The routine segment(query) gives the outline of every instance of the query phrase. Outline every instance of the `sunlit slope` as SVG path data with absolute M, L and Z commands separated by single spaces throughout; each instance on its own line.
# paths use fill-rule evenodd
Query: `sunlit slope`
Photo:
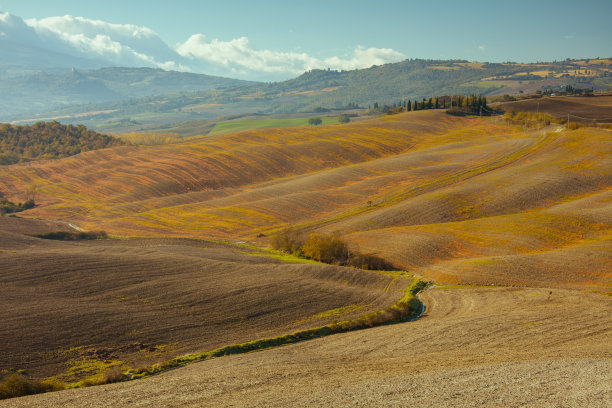
M 402 268 L 440 280 L 464 283 L 518 285 L 575 286 L 612 290 L 610 250 L 612 231 L 612 140 L 610 130 L 589 128 L 567 131 L 553 127 L 537 131 L 507 126 L 503 121 L 487 118 L 456 118 L 434 110 L 388 116 L 364 122 L 318 128 L 272 129 L 219 136 L 180 144 L 146 147 L 127 147 L 84 154 L 64 160 L 0 168 L 0 185 L 21 195 L 31 185 L 39 186 L 41 206 L 25 215 L 69 220 L 84 228 L 103 229 L 116 234 L 224 237 L 254 240 L 260 233 L 268 236 L 285 227 L 298 226 L 307 232 L 340 230 L 359 251 L 379 254 Z
M 232 226 L 232 215 L 242 223 L 253 224 L 248 218 L 254 218 L 257 225 L 257 214 L 248 208 L 232 208 L 231 203 L 253 203 L 256 199 L 278 198 L 278 190 L 266 183 L 287 182 L 293 193 L 302 191 L 300 176 L 341 168 L 403 153 L 424 142 L 431 143 L 426 137 L 438 137 L 463 128 L 473 131 L 474 119 L 459 119 L 433 112 L 426 112 L 406 119 L 392 117 L 355 124 L 291 129 L 277 129 L 253 131 L 164 146 L 127 147 L 90 152 L 65 160 L 41 162 L 29 165 L 17 165 L 0 168 L 0 187 L 19 199 L 30 186 L 37 186 L 40 205 L 29 214 L 46 218 L 68 218 L 86 228 L 103 227 L 114 233 L 150 233 L 236 235 L 244 232 L 237 229 L 239 222 Z M 338 187 L 338 176 L 342 184 L 352 183 L 355 176 L 342 171 L 326 183 L 331 190 Z M 379 176 L 376 172 L 366 169 L 362 177 Z M 282 226 L 282 221 L 267 223 L 273 226 Z M 218 200 L 226 197 L 237 197 L 232 200 Z M 272 215 L 262 214 L 265 220 Z M 197 218 L 197 225 L 189 226 Z M 219 223 L 228 226 L 219 229 Z
M 397 204 L 368 212 L 334 223 L 333 227 L 352 232 L 349 239 L 363 251 L 377 253 L 400 266 L 437 279 L 460 283 L 559 286 L 574 286 L 612 289 L 612 161 L 612 152 L 609 132 L 592 129 L 549 135 L 550 140 L 540 145 L 536 150 L 515 163 L 433 192 L 411 197 Z

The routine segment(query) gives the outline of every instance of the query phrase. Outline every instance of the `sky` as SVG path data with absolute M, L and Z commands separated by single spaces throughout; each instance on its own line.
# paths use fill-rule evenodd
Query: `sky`
M 20 17 L 38 30 L 51 28 L 57 35 L 74 21 L 49 20 L 50 17 L 70 16 L 120 25 L 133 25 L 149 29 L 172 50 L 177 50 L 183 60 L 173 59 L 174 68 L 197 71 L 224 67 L 235 76 L 292 77 L 301 71 L 313 68 L 351 69 L 409 58 L 440 59 L 461 59 L 496 62 L 512 61 L 519 62 L 553 61 L 568 58 L 612 57 L 612 0 L 494 1 L 387 0 L 382 2 L 356 0 L 260 1 L 153 0 L 105 1 L 98 2 L 67 0 L 40 1 L 28 0 L 0 0 L 0 10 Z M 151 56 L 159 66 L 172 67 L 169 57 L 162 62 Z M 71 31 L 69 40 L 75 45 L 77 33 Z

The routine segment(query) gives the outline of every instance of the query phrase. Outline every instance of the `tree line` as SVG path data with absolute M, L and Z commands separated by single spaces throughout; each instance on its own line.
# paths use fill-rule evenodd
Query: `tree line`
M 487 105 L 487 100 L 485 96 L 476 94 L 468 95 L 459 94 L 457 95 L 449 95 L 426 98 L 412 101 L 410 99 L 397 102 L 398 103 L 380 105 L 376 102 L 368 108 L 371 112 L 393 114 L 405 111 L 415 111 L 433 109 L 447 109 L 447 113 L 460 114 L 464 114 L 489 115 L 492 111 Z

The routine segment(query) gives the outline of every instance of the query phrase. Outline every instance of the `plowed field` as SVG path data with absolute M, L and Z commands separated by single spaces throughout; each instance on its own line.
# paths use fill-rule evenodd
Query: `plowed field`
M 314 327 L 384 309 L 402 297 L 409 280 L 360 270 L 319 264 L 287 263 L 245 248 L 210 242 L 184 239 L 140 239 L 68 242 L 50 241 L 24 235 L 19 232 L 39 233 L 50 228 L 47 224 L 0 216 L 0 309 L 4 311 L 0 333 L 0 370 L 23 370 L 35 378 L 57 376 L 65 381 L 74 381 L 105 371 L 109 366 L 134 367 L 157 363 L 185 353 L 211 350 L 222 346 L 286 334 L 302 328 Z
M 610 312 L 612 301 L 609 296 L 570 291 L 538 289 L 474 288 L 470 289 L 432 289 L 422 295 L 428 310 L 419 321 L 342 334 L 261 352 L 210 360 L 140 381 L 67 391 L 2 402 L 0 406 L 14 407 L 193 406 L 221 407 L 234 406 L 254 407 L 395 406 L 434 406 L 487 407 L 494 406 L 573 407 L 577 406 L 606 407 L 612 398 L 612 318 Z

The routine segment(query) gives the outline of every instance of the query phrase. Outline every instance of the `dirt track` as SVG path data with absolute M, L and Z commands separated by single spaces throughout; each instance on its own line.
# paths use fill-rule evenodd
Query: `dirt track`
M 474 288 L 470 289 L 432 289 L 422 296 L 428 308 L 424 317 L 418 321 L 342 334 L 261 352 L 220 358 L 195 364 L 144 380 L 47 394 L 0 402 L 0 407 L 213 406 L 406 406 L 413 403 L 422 406 L 504 406 L 605 407 L 612 398 L 612 300 L 609 296 L 574 291 L 534 289 Z

